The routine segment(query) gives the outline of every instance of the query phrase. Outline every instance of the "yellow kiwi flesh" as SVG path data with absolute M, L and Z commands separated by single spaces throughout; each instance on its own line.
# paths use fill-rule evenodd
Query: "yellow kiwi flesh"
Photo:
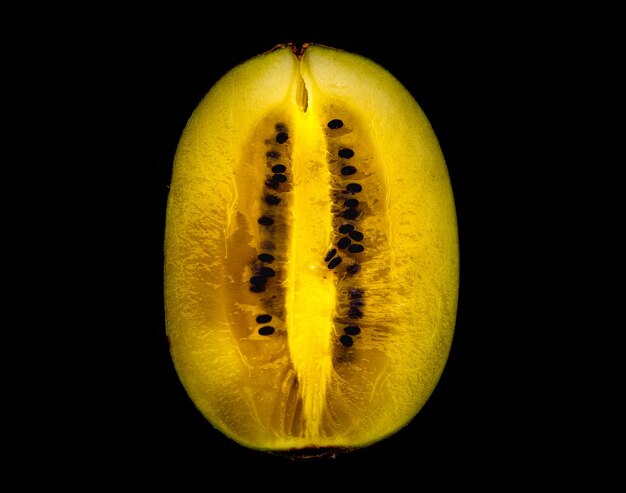
M 299 51 L 286 44 L 238 65 L 217 82 L 193 112 L 183 132 L 176 153 L 167 208 L 165 246 L 165 293 L 167 333 L 175 369 L 195 406 L 218 429 L 237 442 L 254 449 L 275 450 L 363 447 L 388 436 L 405 426 L 428 400 L 445 366 L 454 333 L 459 277 L 459 253 L 454 200 L 444 157 L 427 118 L 409 92 L 388 71 L 362 56 L 318 45 L 307 45 Z

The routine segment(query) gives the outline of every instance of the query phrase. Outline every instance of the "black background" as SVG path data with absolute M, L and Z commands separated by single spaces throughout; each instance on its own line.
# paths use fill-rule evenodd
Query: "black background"
M 546 369 L 554 331 L 563 330 L 555 320 L 553 280 L 563 267 L 551 241 L 559 234 L 562 203 L 552 204 L 552 195 L 561 138 L 552 125 L 561 109 L 560 84 L 578 45 L 566 35 L 553 43 L 550 23 L 499 22 L 460 27 L 445 16 L 430 16 L 353 19 L 345 16 L 261 15 L 254 22 L 200 13 L 197 18 L 180 26 L 174 19 L 156 24 L 145 20 L 119 21 L 93 31 L 85 25 L 59 49 L 72 52 L 73 83 L 60 92 L 79 101 L 74 120 L 74 132 L 83 136 L 82 185 L 66 206 L 74 214 L 89 206 L 90 220 L 79 219 L 81 236 L 74 260 L 85 267 L 84 282 L 75 286 L 86 347 L 79 354 L 81 371 L 69 370 L 73 406 L 63 414 L 78 433 L 75 448 L 83 468 L 102 478 L 127 474 L 140 480 L 234 481 L 238 484 L 290 486 L 294 481 L 362 486 L 387 478 L 431 481 L 446 486 L 460 480 L 477 483 L 523 482 L 556 469 L 552 457 L 570 439 L 554 404 L 563 390 L 563 366 Z M 302 461 L 244 449 L 214 430 L 195 408 L 177 379 L 166 348 L 162 286 L 164 214 L 170 173 L 177 142 L 191 112 L 214 83 L 232 67 L 283 42 L 324 44 L 364 55 L 385 67 L 408 88 L 429 118 L 446 158 L 457 206 L 461 253 L 461 281 L 457 326 L 449 361 L 436 391 L 411 424 L 397 434 L 373 446 L 339 457 Z M 89 40 L 84 52 L 79 51 L 81 38 Z

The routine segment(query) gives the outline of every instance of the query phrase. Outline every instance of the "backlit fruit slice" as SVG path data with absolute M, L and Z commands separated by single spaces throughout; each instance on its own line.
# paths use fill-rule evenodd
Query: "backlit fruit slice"
M 455 207 L 446 165 L 432 128 L 414 99 L 394 77 L 372 61 L 352 53 L 315 45 L 305 45 L 300 51 L 287 44 L 241 64 L 218 81 L 195 110 L 182 134 L 176 155 L 167 209 L 165 248 L 165 293 L 167 329 L 174 366 L 190 398 L 209 421 L 227 436 L 248 447 L 267 450 L 362 447 L 393 434 L 409 422 L 429 398 L 444 368 L 452 341 L 457 305 L 459 262 Z

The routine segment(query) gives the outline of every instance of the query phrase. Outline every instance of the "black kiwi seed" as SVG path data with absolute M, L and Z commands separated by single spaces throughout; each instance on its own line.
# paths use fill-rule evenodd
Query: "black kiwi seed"
M 354 156 L 354 152 L 352 149 L 348 148 L 341 148 L 338 153 L 339 157 L 349 159 L 353 157 Z
M 344 328 L 344 333 L 351 336 L 355 336 L 359 334 L 361 331 L 360 327 L 352 325 Z
M 358 193 L 362 191 L 362 187 L 360 184 L 356 183 L 351 183 L 346 186 L 347 191 L 354 194 L 354 193 Z
M 264 292 L 265 290 L 265 285 L 251 285 L 250 290 L 250 291 L 258 293 Z
M 273 277 L 276 275 L 274 269 L 267 267 L 262 267 L 259 272 L 260 275 L 266 277 L 266 278 Z
M 349 302 L 350 307 L 351 306 L 356 307 L 361 307 L 365 305 L 365 302 L 361 299 L 354 299 Z
M 346 347 L 351 347 L 353 344 L 353 340 L 349 335 L 343 334 L 339 339 L 341 343 L 342 344 Z
M 344 224 L 340 226 L 338 230 L 340 234 L 345 234 L 349 233 L 354 230 L 354 226 L 350 224 Z
M 272 172 L 277 173 L 282 173 L 286 171 L 286 166 L 282 164 L 275 164 L 271 169 Z
M 337 243 L 338 248 L 340 249 L 344 249 L 350 245 L 351 241 L 348 237 L 342 237 Z
M 325 262 L 329 262 L 335 255 L 337 251 L 335 248 L 332 248 L 327 254 L 324 259 Z
M 285 132 L 280 132 L 275 136 L 277 137 L 275 139 L 277 143 L 282 144 L 288 140 L 288 134 Z
M 342 258 L 339 256 L 335 257 L 328 263 L 328 268 L 331 269 L 335 268 L 337 266 L 342 262 Z
M 267 281 L 266 277 L 258 275 L 250 277 L 250 282 L 252 285 L 259 286 L 264 286 L 267 282 Z
M 351 208 L 355 208 L 359 205 L 359 201 L 356 199 L 348 199 L 344 201 L 344 206 Z
M 258 255 L 257 259 L 263 262 L 272 263 L 275 259 L 275 257 L 273 255 L 265 253 L 261 253 L 263 254 Z
M 262 216 L 258 219 L 258 223 L 262 225 L 267 226 L 274 224 L 274 219 L 269 216 L 265 215 L 263 216 Z
M 348 251 L 351 253 L 359 253 L 364 251 L 364 246 L 360 244 L 352 244 L 348 247 Z
M 278 132 L 287 132 L 287 127 L 284 123 L 280 123 L 280 122 L 275 125 L 275 130 Z
M 352 288 L 348 290 L 348 294 L 351 299 L 363 298 L 363 290 L 358 288 Z
M 280 157 L 280 153 L 276 151 L 269 151 L 266 153 L 266 157 L 272 159 L 277 159 Z
M 337 129 L 343 127 L 343 121 L 339 119 L 333 119 L 329 121 L 327 125 L 330 129 Z
M 269 205 L 276 205 L 280 203 L 281 199 L 278 197 L 274 195 L 266 195 L 265 198 L 265 202 Z
M 348 313 L 349 318 L 356 319 L 354 318 L 359 319 L 363 317 L 363 312 L 357 307 L 351 306 Z
M 272 182 L 279 183 L 283 183 L 287 181 L 287 177 L 283 174 L 274 174 L 272 177 Z
M 353 167 L 355 166 L 344 166 L 340 171 L 343 176 L 347 176 L 355 174 L 357 172 L 357 168 Z
M 256 322 L 262 324 L 264 324 L 268 323 L 272 320 L 272 316 L 268 314 L 264 314 L 256 317 Z
M 342 217 L 346 219 L 352 220 L 357 218 L 359 214 L 359 210 L 352 208 L 346 210 L 342 213 Z
M 360 241 L 362 240 L 364 236 L 362 232 L 355 230 L 354 230 L 349 233 L 350 238 L 351 238 L 356 241 Z
M 263 326 L 265 327 L 261 327 L 258 331 L 259 334 L 265 336 L 270 335 L 275 332 L 275 328 L 271 326 Z
M 359 272 L 361 267 L 360 266 L 359 264 L 352 264 L 347 267 L 347 272 L 351 274 L 355 274 Z

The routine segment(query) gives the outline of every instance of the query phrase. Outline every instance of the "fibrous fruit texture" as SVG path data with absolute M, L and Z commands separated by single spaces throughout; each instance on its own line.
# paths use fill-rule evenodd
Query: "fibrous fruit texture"
M 445 366 L 453 336 L 457 304 L 459 261 L 455 206 L 446 164 L 431 125 L 409 92 L 386 69 L 359 55 L 316 45 L 281 46 L 235 67 L 214 85 L 188 120 L 177 149 L 167 207 L 165 245 L 165 300 L 168 338 L 175 368 L 191 400 L 210 422 L 230 438 L 250 448 L 268 450 L 351 448 L 366 446 L 396 432 L 410 422 L 430 396 Z

